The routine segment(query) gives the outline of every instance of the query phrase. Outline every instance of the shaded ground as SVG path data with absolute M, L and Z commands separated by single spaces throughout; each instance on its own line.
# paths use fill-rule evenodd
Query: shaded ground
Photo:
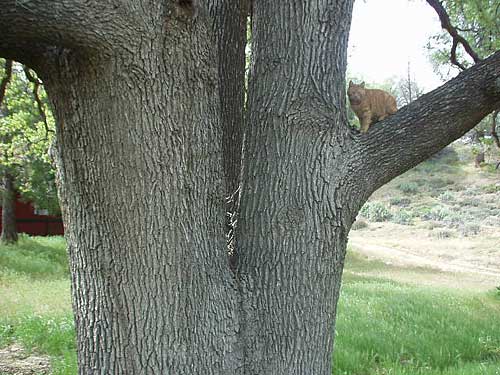
M 28 354 L 23 348 L 16 344 L 14 344 L 6 348 L 0 349 L 0 374 L 5 375 L 20 375 L 43 374 L 49 374 L 50 368 L 49 356 L 42 356 L 34 354 Z

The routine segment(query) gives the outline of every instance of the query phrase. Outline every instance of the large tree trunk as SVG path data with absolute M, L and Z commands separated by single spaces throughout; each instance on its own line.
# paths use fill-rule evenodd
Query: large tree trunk
M 193 23 L 184 9 L 174 8 L 175 13 L 150 25 L 152 32 L 140 34 L 141 44 L 125 46 L 134 53 L 117 48 L 116 56 L 98 56 L 65 51 L 54 63 L 53 71 L 45 73 L 46 86 L 54 107 L 58 125 L 57 144 L 59 183 L 71 265 L 73 300 L 77 331 L 80 374 L 232 374 L 235 363 L 231 351 L 236 332 L 234 287 L 228 264 L 224 233 L 223 170 L 221 156 L 222 141 L 219 117 L 216 54 L 211 52 L 213 40 L 205 19 Z M 168 24 L 169 32 L 163 36 L 164 23 Z
M 320 1 L 305 5 L 301 2 L 255 2 L 253 17 L 253 57 L 249 95 L 249 127 L 246 133 L 243 185 L 238 233 L 238 275 L 243 295 L 241 318 L 241 341 L 245 358 L 245 374 L 331 374 L 336 305 L 338 299 L 348 230 L 343 211 L 343 188 L 346 160 L 342 144 L 334 141 L 346 131 L 345 82 L 346 52 L 353 0 L 342 0 L 334 2 Z
M 16 194 L 14 187 L 14 179 L 12 175 L 8 171 L 4 173 L 3 180 L 2 209 L 2 230 L 0 238 L 0 241 L 4 243 L 13 243 L 17 242 L 18 238 L 17 228 L 16 223 L 15 200 Z
M 253 58 L 249 97 L 247 145 L 245 149 L 236 271 L 229 264 L 224 240 L 224 196 L 236 179 L 233 172 L 224 174 L 222 151 L 237 155 L 222 139 L 223 126 L 235 124 L 242 115 L 241 85 L 231 81 L 241 77 L 241 33 L 231 54 L 223 52 L 232 45 L 229 32 L 240 29 L 242 7 L 225 0 L 174 1 L 34 0 L 21 4 L 15 0 L 0 0 L 0 54 L 31 64 L 44 79 L 56 113 L 59 185 L 69 247 L 80 373 L 125 374 L 236 374 L 246 375 L 331 374 L 335 316 L 348 231 L 361 205 L 376 188 L 402 173 L 462 135 L 500 105 L 500 51 L 433 92 L 423 96 L 362 134 L 348 127 L 344 89 L 347 40 L 353 0 L 253 2 Z M 239 68 L 224 67 L 217 62 L 229 56 Z M 208 21 L 207 4 L 212 13 L 233 12 Z M 232 91 L 238 99 L 228 100 Z

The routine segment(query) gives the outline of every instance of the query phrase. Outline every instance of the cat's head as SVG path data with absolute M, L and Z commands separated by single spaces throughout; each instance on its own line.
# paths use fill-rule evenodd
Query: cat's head
M 356 104 L 360 104 L 363 99 L 365 96 L 366 92 L 365 88 L 365 84 L 363 81 L 360 85 L 355 84 L 351 81 L 350 80 L 348 90 L 347 92 L 350 103 L 356 105 Z

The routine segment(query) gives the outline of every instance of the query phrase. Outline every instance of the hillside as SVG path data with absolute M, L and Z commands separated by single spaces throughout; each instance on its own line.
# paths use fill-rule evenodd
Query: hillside
M 403 266 L 403 272 L 391 273 L 391 277 L 397 280 L 429 284 L 447 284 L 458 287 L 488 290 L 500 284 L 500 171 L 488 165 L 475 169 L 470 147 L 457 142 L 439 154 L 390 182 L 374 193 L 361 210 L 350 234 L 351 250 L 370 258 L 379 259 L 388 264 Z M 416 277 L 410 270 L 417 267 L 429 270 L 427 277 Z

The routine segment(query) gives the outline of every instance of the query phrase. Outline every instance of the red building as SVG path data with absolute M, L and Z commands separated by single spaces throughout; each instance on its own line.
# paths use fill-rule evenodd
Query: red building
M 39 235 L 43 236 L 50 235 L 62 235 L 64 232 L 62 220 L 60 216 L 56 216 L 48 215 L 46 210 L 36 210 L 30 203 L 26 203 L 19 200 L 17 196 L 15 210 L 17 226 L 17 231 L 20 233 L 26 233 L 32 235 Z M 2 228 L 1 219 L 0 221 L 0 233 Z M 0 216 L 1 218 L 2 209 L 0 206 Z

